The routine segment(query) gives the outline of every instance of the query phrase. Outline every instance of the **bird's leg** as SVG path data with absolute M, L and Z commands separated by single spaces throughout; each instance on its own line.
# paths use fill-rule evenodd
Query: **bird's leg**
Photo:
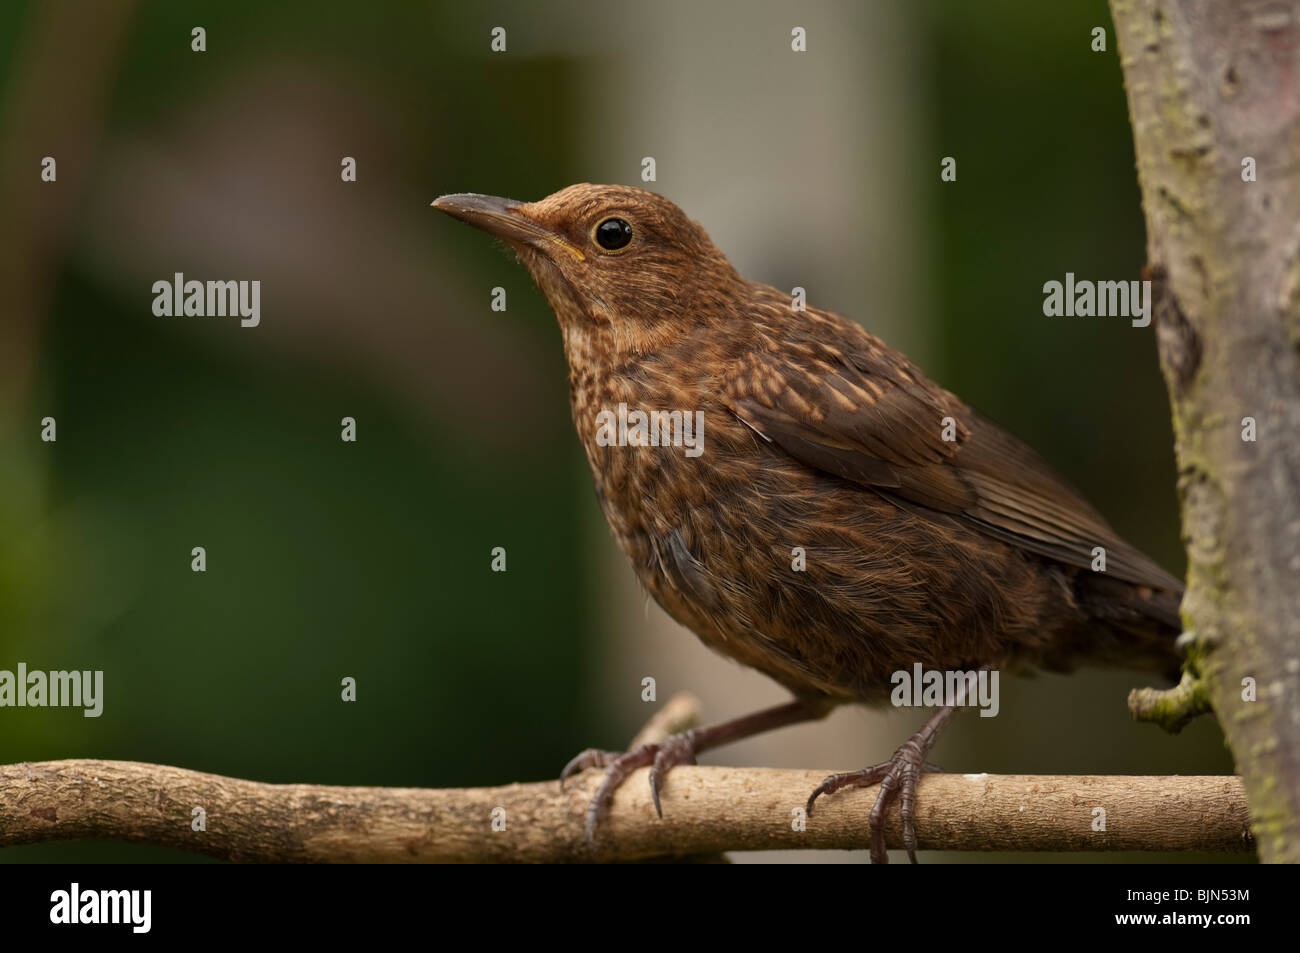
M 894 801 L 898 799 L 903 822 L 904 846 L 912 863 L 916 863 L 916 838 L 914 826 L 914 811 L 917 782 L 921 773 L 942 772 L 940 768 L 927 762 L 926 758 L 940 732 L 957 710 L 956 706 L 945 706 L 936 710 L 921 729 L 899 748 L 888 761 L 857 771 L 833 775 L 825 779 L 811 794 L 806 805 L 807 814 L 811 816 L 816 798 L 849 787 L 868 787 L 879 783 L 880 790 L 868 819 L 871 837 L 870 857 L 873 863 L 888 863 L 884 837 L 884 817 Z
M 594 848 L 597 829 L 608 813 L 615 792 L 628 775 L 640 767 L 651 766 L 649 781 L 656 811 L 661 818 L 660 790 L 667 774 L 673 766 L 696 763 L 696 755 L 704 751 L 778 728 L 825 717 L 835 705 L 831 701 L 820 700 L 797 700 L 725 722 L 672 735 L 661 743 L 644 744 L 625 753 L 588 749 L 573 758 L 563 769 L 560 780 L 561 788 L 568 777 L 589 767 L 603 767 L 606 774 L 587 808 L 585 829 L 588 846 Z
M 940 733 L 958 709 L 966 705 L 965 682 L 958 689 L 952 705 L 939 707 L 918 731 L 896 751 L 888 761 L 858 771 L 834 775 L 827 778 L 811 793 L 806 806 L 806 813 L 811 816 L 816 798 L 847 787 L 867 787 L 879 783 L 880 789 L 868 819 L 871 837 L 871 863 L 888 863 L 883 825 L 885 815 L 894 801 L 898 799 L 903 823 L 903 843 L 911 863 L 917 863 L 914 821 L 916 790 L 920 775 L 924 773 L 941 773 L 942 769 L 926 760 Z M 991 666 L 980 666 L 979 672 L 987 671 Z

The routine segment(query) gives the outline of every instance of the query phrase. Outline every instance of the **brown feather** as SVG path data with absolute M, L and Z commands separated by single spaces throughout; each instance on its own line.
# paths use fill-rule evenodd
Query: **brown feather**
M 1179 583 L 1115 534 L 1096 511 L 1034 452 L 931 381 L 902 355 L 844 317 L 820 310 L 794 311 L 781 291 L 742 279 L 697 224 L 662 197 L 627 187 L 580 185 L 505 212 L 527 223 L 516 230 L 499 215 L 490 226 L 514 246 L 557 313 L 568 361 L 573 415 L 607 521 L 642 582 L 667 612 L 716 650 L 768 674 L 802 697 L 880 702 L 888 694 L 891 673 L 918 663 L 930 668 L 1067 669 L 1084 662 L 1166 669 L 1174 665 Z M 702 412 L 706 421 L 704 453 L 695 458 L 674 447 L 601 446 L 596 415 L 622 403 L 632 408 Z M 610 215 L 631 223 L 633 242 L 609 253 L 593 243 L 594 228 Z M 1092 547 L 1107 551 L 1107 572 L 1091 572 Z M 792 552 L 806 552 L 806 570 L 793 571 Z M 943 418 L 953 417 L 955 440 L 943 440 Z

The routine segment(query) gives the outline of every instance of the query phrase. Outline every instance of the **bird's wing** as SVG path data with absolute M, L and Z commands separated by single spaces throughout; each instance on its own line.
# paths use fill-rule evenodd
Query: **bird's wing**
M 1096 546 L 1105 548 L 1107 574 L 1131 582 L 1175 591 L 1181 586 L 1173 577 L 1116 535 L 1101 516 L 1030 448 L 930 381 L 904 358 L 853 324 L 848 337 L 839 333 L 833 345 L 805 338 L 779 352 L 758 350 L 745 355 L 732 366 L 724 381 L 724 397 L 732 413 L 757 433 L 803 463 L 911 504 L 954 517 L 1024 549 L 1073 566 L 1091 568 Z

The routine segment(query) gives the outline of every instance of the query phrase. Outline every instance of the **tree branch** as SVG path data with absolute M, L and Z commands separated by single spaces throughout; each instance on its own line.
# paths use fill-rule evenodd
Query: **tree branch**
M 1132 689 L 1128 699 L 1128 705 L 1136 720 L 1154 722 L 1170 733 L 1178 733 L 1189 722 L 1200 715 L 1212 711 L 1204 680 L 1185 670 L 1179 684 L 1172 689 L 1162 690 L 1151 688 Z
M 561 792 L 556 781 L 472 789 L 427 789 L 266 784 L 159 765 L 78 759 L 0 766 L 0 846 L 75 839 L 114 839 L 172 847 L 234 861 L 289 862 L 552 862 L 593 860 L 583 843 L 583 815 L 600 773 L 590 770 Z M 917 830 L 921 849 L 996 851 L 1253 850 L 1243 789 L 1235 777 L 1183 777 L 1003 776 L 938 774 L 922 778 L 917 805 Z M 655 818 L 643 768 L 618 791 L 601 845 L 600 860 L 625 860 L 763 849 L 867 849 L 874 790 L 848 792 L 822 800 L 802 832 L 795 822 L 810 791 L 831 771 L 680 767 L 671 772 L 664 791 L 664 819 Z M 886 840 L 892 848 L 902 844 L 896 813 L 891 811 Z M 192 830 L 194 808 L 204 810 L 206 831 Z M 1105 831 L 1094 831 L 1098 808 L 1104 810 Z
M 0 847 L 60 840 L 113 839 L 171 847 L 240 862 L 510 862 L 629 861 L 659 857 L 714 858 L 728 850 L 807 849 L 868 849 L 874 790 L 848 792 L 819 801 L 814 818 L 802 816 L 807 796 L 831 771 L 679 766 L 670 773 L 663 792 L 664 819 L 655 817 L 644 768 L 619 788 L 596 857 L 584 845 L 584 814 L 602 773 L 589 770 L 561 790 L 556 781 L 469 789 L 431 789 L 269 784 L 144 763 L 76 759 L 0 766 Z M 1244 791 L 1237 777 L 1179 777 L 1007 776 L 934 774 L 922 777 L 915 818 L 921 849 L 997 851 L 1252 851 Z M 699 722 L 699 702 L 687 692 L 671 697 L 638 734 L 632 744 L 656 743 Z M 890 848 L 902 846 L 897 812 L 891 812 L 885 835 Z M 205 829 L 194 830 L 197 807 Z

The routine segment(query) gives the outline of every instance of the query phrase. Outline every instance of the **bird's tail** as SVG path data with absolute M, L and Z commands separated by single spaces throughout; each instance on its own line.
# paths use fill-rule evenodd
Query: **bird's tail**
M 1091 572 L 1079 578 L 1075 591 L 1086 621 L 1080 631 L 1064 641 L 1060 661 L 1069 666 L 1071 655 L 1074 662 L 1157 672 L 1176 683 L 1181 675 L 1181 658 L 1175 645 L 1182 630 L 1179 612 L 1184 590 L 1180 583 L 1175 589 L 1153 589 Z

